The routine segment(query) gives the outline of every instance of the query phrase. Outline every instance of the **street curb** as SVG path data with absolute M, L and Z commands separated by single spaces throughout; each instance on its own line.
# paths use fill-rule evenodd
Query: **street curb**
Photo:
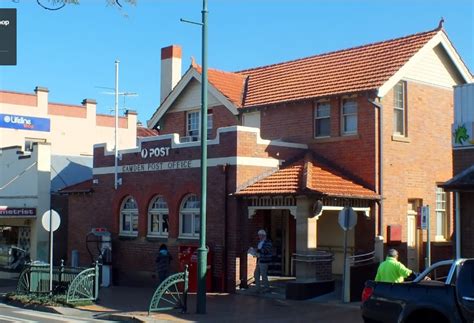
M 107 320 L 125 322 L 135 322 L 139 323 L 146 322 L 148 321 L 144 320 L 138 318 L 134 316 L 123 315 L 119 314 L 111 314 L 103 313 L 105 314 L 101 314 L 94 317 L 96 319 Z

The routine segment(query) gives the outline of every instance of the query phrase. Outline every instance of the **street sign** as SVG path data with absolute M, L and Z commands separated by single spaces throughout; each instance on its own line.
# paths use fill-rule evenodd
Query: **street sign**
M 49 232 L 50 232 L 50 227 L 52 227 L 54 233 L 59 227 L 60 225 L 60 217 L 58 213 L 54 210 L 47 210 L 42 216 L 42 225 L 45 230 Z
M 352 207 L 344 207 L 339 213 L 338 220 L 339 224 L 343 230 L 351 230 L 357 223 L 357 215 L 355 211 L 354 211 Z
M 429 211 L 429 207 L 427 206 L 422 206 L 421 209 L 421 229 L 423 230 L 427 230 L 428 225 Z

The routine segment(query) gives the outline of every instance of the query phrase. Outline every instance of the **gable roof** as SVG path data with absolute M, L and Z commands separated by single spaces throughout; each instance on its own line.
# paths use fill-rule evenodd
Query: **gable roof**
M 284 194 L 291 195 L 310 192 L 329 196 L 366 199 L 380 199 L 376 193 L 350 177 L 349 175 L 339 170 L 320 157 L 316 156 L 313 152 L 307 152 L 304 158 L 302 158 L 282 168 L 270 175 L 238 191 L 235 195 L 261 195 Z
M 404 70 L 410 65 L 416 64 L 422 50 L 429 50 L 441 43 L 446 50 L 454 65 L 466 82 L 472 82 L 472 75 L 452 45 L 440 24 L 437 29 L 402 37 L 322 54 L 276 64 L 234 72 L 227 72 L 214 69 L 208 69 L 208 77 L 210 88 L 221 93 L 225 100 L 234 106 L 233 113 L 235 114 L 239 108 L 247 108 L 322 97 L 368 91 L 378 91 L 378 96 L 384 96 L 403 75 Z M 200 76 L 202 68 L 193 62 L 190 69 Z M 161 117 L 171 104 L 163 105 L 156 111 L 163 110 L 157 114 Z M 157 122 L 156 112 L 149 124 L 154 124 L 153 120 Z
M 287 62 L 236 72 L 249 77 L 244 103 L 244 107 L 267 105 L 281 102 L 298 100 L 338 94 L 351 93 L 378 89 L 430 40 L 437 34 L 438 29 L 390 40 L 309 57 Z

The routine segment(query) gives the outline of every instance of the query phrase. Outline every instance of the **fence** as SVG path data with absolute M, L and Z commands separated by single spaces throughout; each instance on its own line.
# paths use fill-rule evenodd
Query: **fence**
M 53 266 L 53 288 L 52 293 L 55 295 L 66 295 L 69 303 L 69 301 L 96 300 L 98 296 L 99 279 L 98 268 L 98 264 L 91 268 L 75 267 L 66 267 L 61 260 L 61 266 Z M 37 264 L 30 263 L 25 266 L 19 277 L 17 288 L 17 292 L 21 294 L 50 294 L 50 269 L 49 265 Z
M 375 251 L 367 253 L 358 255 L 350 256 L 348 258 L 347 267 L 345 268 L 346 272 L 346 279 L 344 288 L 345 302 L 349 302 L 360 301 L 362 292 L 366 280 L 374 279 L 378 264 L 375 260 Z

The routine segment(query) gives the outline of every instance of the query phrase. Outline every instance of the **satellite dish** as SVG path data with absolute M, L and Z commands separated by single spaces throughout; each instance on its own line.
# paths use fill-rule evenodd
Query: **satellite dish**
M 312 210 L 312 211 L 309 216 L 309 218 L 313 218 L 313 217 L 321 215 L 323 206 L 323 204 L 321 200 L 317 200 L 314 204 Z

